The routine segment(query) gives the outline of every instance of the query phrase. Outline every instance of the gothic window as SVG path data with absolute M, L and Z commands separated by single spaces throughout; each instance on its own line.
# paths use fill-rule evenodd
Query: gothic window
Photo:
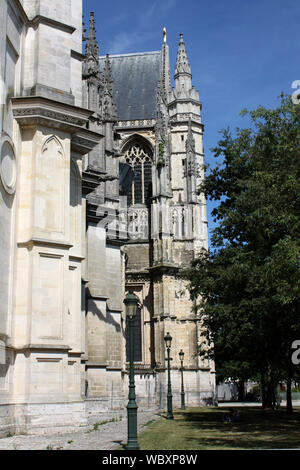
M 126 194 L 128 205 L 143 204 L 149 204 L 152 193 L 152 152 L 149 145 L 141 140 L 135 140 L 125 147 L 122 161 L 132 169 L 134 175 L 131 184 L 127 186 Z

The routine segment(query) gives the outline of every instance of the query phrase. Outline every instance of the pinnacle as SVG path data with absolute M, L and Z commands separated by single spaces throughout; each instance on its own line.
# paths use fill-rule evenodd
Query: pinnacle
M 182 33 L 180 33 L 179 47 L 178 48 L 177 59 L 175 69 L 175 74 L 186 73 L 191 74 L 191 71 L 186 51 Z
M 113 83 L 111 71 L 111 65 L 110 61 L 109 54 L 106 54 L 103 73 L 102 78 L 102 102 L 103 116 L 106 118 L 111 118 L 116 119 L 116 108 L 113 97 L 113 92 L 112 83 Z
M 91 55 L 98 58 L 98 45 L 96 37 L 95 21 L 94 16 L 94 12 L 90 12 L 90 27 L 89 32 L 88 41 L 86 45 L 86 55 Z
M 110 61 L 109 54 L 106 54 L 104 69 L 104 85 L 111 93 L 112 91 L 112 83 L 111 66 Z

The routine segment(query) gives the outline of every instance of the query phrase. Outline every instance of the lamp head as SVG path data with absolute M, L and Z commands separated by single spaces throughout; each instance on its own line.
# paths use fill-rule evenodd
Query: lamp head
M 131 290 L 130 290 L 124 300 L 124 303 L 126 307 L 126 315 L 129 319 L 133 319 L 136 316 L 138 301 L 137 297 L 135 296 Z
M 165 335 L 164 340 L 166 344 L 167 349 L 170 349 L 171 348 L 172 338 L 169 332 L 168 332 L 166 336 Z

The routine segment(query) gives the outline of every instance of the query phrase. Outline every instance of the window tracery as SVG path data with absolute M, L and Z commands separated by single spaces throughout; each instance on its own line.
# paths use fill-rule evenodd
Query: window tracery
M 149 147 L 141 142 L 134 141 L 126 149 L 123 156 L 122 161 L 131 167 L 134 173 L 134 177 L 131 186 L 126 194 L 128 198 L 128 205 L 143 204 L 147 204 L 152 195 L 152 153 Z

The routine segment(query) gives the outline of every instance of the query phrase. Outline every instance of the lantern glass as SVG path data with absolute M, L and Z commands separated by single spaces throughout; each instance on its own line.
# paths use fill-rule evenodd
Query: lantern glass
M 182 362 L 184 358 L 184 353 L 182 349 L 179 353 L 180 359 Z
M 124 300 L 124 301 L 126 308 L 126 316 L 132 319 L 133 318 L 136 316 L 138 300 L 131 290 Z
M 172 337 L 171 336 L 169 332 L 168 332 L 166 336 L 164 338 L 166 345 L 167 349 L 171 348 Z

